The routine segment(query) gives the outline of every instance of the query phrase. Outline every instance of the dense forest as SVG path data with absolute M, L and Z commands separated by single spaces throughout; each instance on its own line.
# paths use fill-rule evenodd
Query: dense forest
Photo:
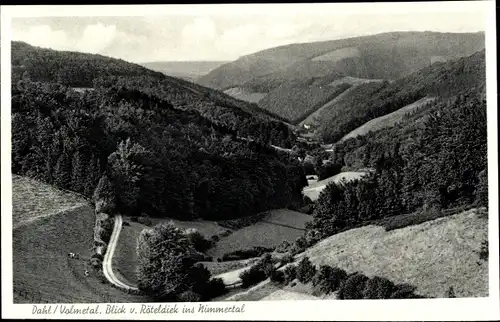
M 58 83 L 67 86 L 77 88 L 91 88 L 107 86 L 122 79 L 121 84 L 129 88 L 155 94 L 168 101 L 176 108 L 196 110 L 215 123 L 221 124 L 238 132 L 239 136 L 245 137 L 250 136 L 255 140 L 266 144 L 270 143 L 288 148 L 292 146 L 295 140 L 293 129 L 283 123 L 283 119 L 253 104 L 235 99 L 219 91 L 211 89 L 180 79 L 168 76 L 147 69 L 141 66 L 118 59 L 97 55 L 76 52 L 60 51 L 35 47 L 22 42 L 12 42 L 12 83 L 16 84 L 20 79 L 36 82 Z
M 334 164 L 352 169 L 371 168 L 375 171 L 367 175 L 364 179 L 347 183 L 329 184 L 318 198 L 314 212 L 314 221 L 310 224 L 308 234 L 314 239 L 320 239 L 365 222 L 398 215 L 422 211 L 447 209 L 474 205 L 487 207 L 488 202 L 487 163 L 487 146 L 484 55 L 484 51 L 467 58 L 458 61 L 446 72 L 443 68 L 448 64 L 441 64 L 424 72 L 437 71 L 440 88 L 439 98 L 408 115 L 398 124 L 393 127 L 383 129 L 340 142 L 334 145 L 330 160 Z M 421 88 L 425 88 L 425 84 L 416 84 Z M 433 88 L 431 84 L 427 88 Z
M 249 89 L 253 88 L 260 92 L 269 92 L 284 81 L 311 78 L 334 74 L 365 78 L 390 79 L 398 79 L 427 66 L 437 58 L 451 59 L 470 55 L 479 50 L 484 49 L 484 32 L 472 33 L 442 33 L 425 31 L 427 32 L 392 32 L 327 41 L 291 44 L 267 49 L 241 57 L 237 60 L 221 66 L 199 79 L 200 84 L 214 88 L 222 89 L 237 86 L 241 86 Z M 358 52 L 348 56 L 343 51 L 347 48 L 356 48 Z M 323 58 L 326 53 L 330 55 L 337 51 L 333 57 Z
M 325 79 L 312 79 L 308 80 L 294 81 L 285 82 L 269 93 L 257 103 L 262 107 L 287 119 L 293 124 L 296 124 L 304 119 L 313 112 L 345 91 L 351 85 L 343 83 L 336 86 L 330 86 Z
M 372 119 L 385 115 L 425 97 L 438 97 L 445 98 L 461 94 L 466 91 L 472 89 L 478 92 L 483 90 L 485 76 L 484 49 L 471 56 L 452 61 L 441 63 L 435 63 L 408 76 L 393 82 L 375 83 L 364 84 L 354 89 L 352 93 L 336 104 L 335 108 L 328 116 L 323 112 L 319 134 L 325 143 L 334 143 L 351 131 Z
M 14 173 L 36 178 L 63 188 L 79 192 L 90 197 L 101 177 L 109 177 L 114 187 L 119 211 L 126 213 L 145 212 L 152 216 L 165 216 L 183 219 L 199 218 L 214 219 L 226 219 L 247 215 L 277 207 L 298 206 L 302 201 L 301 189 L 307 183 L 297 160 L 266 145 L 238 139 L 236 132 L 223 124 L 217 124 L 204 117 L 194 109 L 177 109 L 168 101 L 161 97 L 135 89 L 133 80 L 127 87 L 127 79 L 121 79 L 119 84 L 96 87 L 94 91 L 79 93 L 60 84 L 20 81 L 12 86 L 12 169 Z

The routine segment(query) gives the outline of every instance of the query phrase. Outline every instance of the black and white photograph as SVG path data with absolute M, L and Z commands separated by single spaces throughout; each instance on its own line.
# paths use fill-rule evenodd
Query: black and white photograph
M 141 303 L 140 312 L 191 313 L 186 305 L 194 301 L 196 314 L 249 312 L 253 301 L 302 306 L 312 300 L 339 306 L 339 299 L 359 311 L 370 300 L 413 300 L 400 303 L 445 299 L 498 299 L 498 193 L 496 71 L 487 71 L 496 58 L 488 27 L 492 1 L 329 4 L 263 4 L 215 5 L 137 6 L 136 11 L 121 5 L 93 11 L 82 6 L 50 6 L 44 10 L 2 7 L 2 301 L 8 295 L 12 312 L 18 304 L 28 304 L 26 316 L 45 319 L 47 314 L 96 314 L 96 319 L 120 311 L 124 304 Z M 223 302 L 232 303 L 226 311 L 211 306 Z M 86 304 L 87 312 L 79 311 L 71 304 Z M 10 266 L 7 276 L 3 264 Z

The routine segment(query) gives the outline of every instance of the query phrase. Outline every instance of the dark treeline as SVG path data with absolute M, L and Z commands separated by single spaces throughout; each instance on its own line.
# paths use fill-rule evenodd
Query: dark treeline
M 12 87 L 12 169 L 14 173 L 30 176 L 58 186 L 91 196 L 100 178 L 106 175 L 112 182 L 117 199 L 119 211 L 127 213 L 145 212 L 153 216 L 165 216 L 183 219 L 197 218 L 216 219 L 228 219 L 255 213 L 273 208 L 297 205 L 302 201 L 301 190 L 306 183 L 304 175 L 296 159 L 260 143 L 238 140 L 236 131 L 225 126 L 224 122 L 214 123 L 193 109 L 177 109 L 160 93 L 157 97 L 147 90 L 142 91 L 123 84 L 96 88 L 93 92 L 78 93 L 62 85 L 22 81 Z
M 338 141 L 345 135 L 368 121 L 392 112 L 425 97 L 439 97 L 446 98 L 461 94 L 471 89 L 479 92 L 484 84 L 485 73 L 484 50 L 470 56 L 453 61 L 435 63 L 408 76 L 393 82 L 374 83 L 364 84 L 355 89 L 351 95 L 336 106 L 335 112 L 322 121 L 320 132 L 321 137 L 326 144 Z
M 149 70 L 144 67 L 121 60 L 100 55 L 94 55 L 77 52 L 59 51 L 32 46 L 23 42 L 12 42 L 12 79 L 13 85 L 22 78 L 28 78 L 35 81 L 59 83 L 74 87 L 92 87 L 93 81 L 96 77 L 110 75 L 133 76 L 142 75 L 161 76 L 163 74 Z
M 370 140 L 376 136 L 370 132 L 366 138 L 348 140 L 337 146 L 332 157 L 334 162 L 352 159 L 347 156 L 354 152 L 359 160 L 358 166 L 374 167 L 375 171 L 362 180 L 341 184 L 329 184 L 321 194 L 316 204 L 313 221 L 309 228 L 309 235 L 315 239 L 327 237 L 339 231 L 367 221 L 428 209 L 444 209 L 470 205 L 487 206 L 487 157 L 486 104 L 483 93 L 473 88 L 463 94 L 446 99 L 442 99 L 426 109 L 425 117 L 420 117 L 419 126 L 399 127 L 392 130 L 382 130 L 378 132 L 376 140 Z
M 237 133 L 241 137 L 251 138 L 264 144 L 272 143 L 272 144 L 288 148 L 292 147 L 296 138 L 292 130 L 286 125 L 278 120 L 274 120 L 264 115 L 255 115 L 247 109 L 240 108 L 239 106 L 232 105 L 232 101 L 219 93 L 215 91 L 205 89 L 204 91 L 197 87 L 187 87 L 182 83 L 173 82 L 171 78 L 142 77 L 109 77 L 97 78 L 94 82 L 94 87 L 99 88 L 112 86 L 127 89 L 134 91 L 140 91 L 151 95 L 155 95 L 171 103 L 175 108 L 196 110 L 203 116 L 215 123 L 228 128 Z

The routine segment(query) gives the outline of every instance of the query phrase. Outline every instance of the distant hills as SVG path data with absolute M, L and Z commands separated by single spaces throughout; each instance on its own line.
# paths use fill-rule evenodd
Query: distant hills
M 241 100 L 250 97 L 263 108 L 284 117 L 293 123 L 298 123 L 323 104 L 341 94 L 342 91 L 333 89 L 328 85 L 333 83 L 338 86 L 343 84 L 341 80 L 345 78 L 376 79 L 397 80 L 436 62 L 442 62 L 468 56 L 484 48 L 484 32 L 470 33 L 404 32 L 392 32 L 381 34 L 328 41 L 287 45 L 268 49 L 242 57 L 232 62 L 224 64 L 198 79 L 199 84 L 223 90 Z M 260 100 L 255 100 L 253 93 L 257 93 Z M 353 85 L 346 82 L 345 88 Z
M 201 76 L 205 75 L 224 64 L 229 63 L 226 61 L 159 61 L 157 62 L 151 62 L 141 63 L 141 65 L 151 70 L 163 73 L 167 75 L 185 79 L 186 80 L 195 82 Z

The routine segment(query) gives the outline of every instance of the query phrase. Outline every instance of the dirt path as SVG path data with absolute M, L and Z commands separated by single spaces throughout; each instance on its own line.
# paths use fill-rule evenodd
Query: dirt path
M 113 231 L 108 245 L 108 248 L 105 254 L 103 264 L 103 272 L 107 280 L 111 283 L 120 288 L 127 290 L 139 290 L 136 286 L 131 285 L 126 282 L 120 281 L 114 273 L 112 267 L 112 260 L 114 252 L 116 248 L 117 243 L 122 226 L 123 219 L 121 215 L 116 215 L 115 218 Z

